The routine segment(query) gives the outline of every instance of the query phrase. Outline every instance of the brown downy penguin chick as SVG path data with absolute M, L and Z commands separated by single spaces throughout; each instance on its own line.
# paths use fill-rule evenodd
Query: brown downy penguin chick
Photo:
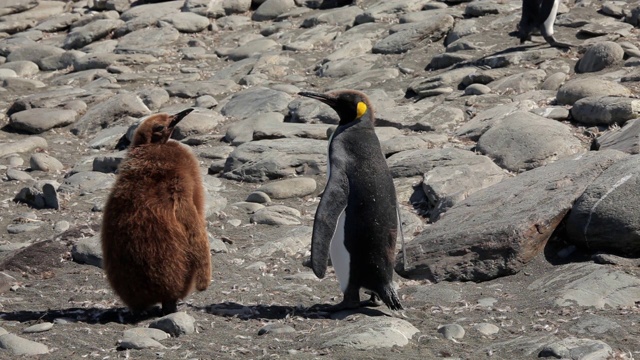
M 118 169 L 118 175 L 105 206 L 101 231 L 104 269 L 108 280 L 114 291 L 131 310 L 138 312 L 161 302 L 163 315 L 177 311 L 177 301 L 185 297 L 195 289 L 202 291 L 208 287 L 211 277 L 211 263 L 205 219 L 204 190 L 198 162 L 190 150 L 177 142 L 169 139 L 175 126 L 194 109 L 188 109 L 175 115 L 157 114 L 151 116 L 141 123 L 134 135 L 130 150 Z

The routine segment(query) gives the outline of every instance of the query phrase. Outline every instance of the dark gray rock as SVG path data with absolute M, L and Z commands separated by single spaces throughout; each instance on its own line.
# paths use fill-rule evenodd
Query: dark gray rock
M 147 54 L 157 56 L 165 55 L 168 51 L 165 47 L 176 41 L 179 37 L 179 33 L 175 28 L 168 26 L 164 26 L 160 27 L 154 27 L 146 28 L 134 31 L 120 38 L 115 50 L 115 53 L 122 54 Z
M 622 61 L 624 56 L 624 49 L 618 44 L 611 41 L 604 41 L 590 46 L 576 65 L 576 72 L 580 73 L 597 72 Z
M 485 164 L 486 157 L 474 153 L 470 151 L 454 148 L 445 148 L 443 149 L 423 149 L 400 152 L 389 157 L 387 161 L 390 171 L 394 178 L 403 177 L 422 176 L 427 172 L 442 165 L 447 164 L 447 166 L 481 164 Z
M 591 77 L 570 80 L 562 86 L 558 91 L 556 98 L 558 104 L 565 105 L 572 105 L 577 101 L 583 98 L 593 96 L 611 96 L 628 97 L 631 95 L 631 91 L 626 87 L 617 83 L 608 80 L 600 79 L 595 80 Z
M 356 17 L 363 13 L 363 10 L 356 6 L 348 6 L 314 13 L 304 19 L 301 26 L 304 27 L 313 27 L 322 24 L 338 25 L 350 27 L 354 25 Z
M 72 133 L 79 135 L 85 135 L 90 132 L 94 132 L 99 129 L 107 127 L 118 121 L 128 117 L 140 117 L 151 114 L 151 112 L 137 95 L 130 93 L 123 93 L 114 96 L 105 101 L 91 107 L 71 128 Z
M 244 119 L 253 115 L 271 112 L 280 112 L 284 113 L 292 99 L 290 95 L 284 92 L 262 87 L 257 87 L 238 92 L 232 96 L 230 100 L 222 107 L 220 111 L 223 115 L 239 119 Z
M 500 166 L 511 171 L 517 172 L 525 170 L 529 170 L 586 150 L 579 139 L 574 136 L 570 127 L 557 121 L 544 118 L 529 112 L 516 112 L 509 115 L 486 131 L 479 139 L 477 145 L 477 150 L 493 159 Z
M 420 43 L 424 41 L 436 41 L 444 37 L 449 30 L 453 27 L 454 21 L 452 15 L 442 14 L 438 14 L 429 19 L 422 22 L 401 24 L 393 26 L 390 30 L 390 35 L 375 43 L 373 50 L 374 53 L 388 54 L 397 54 L 406 52 L 415 47 Z
M 632 98 L 605 96 L 590 96 L 576 101 L 571 109 L 571 114 L 574 120 L 582 124 L 590 126 L 595 125 L 602 125 L 623 124 L 628 120 L 640 117 L 640 100 Z
M 608 167 L 625 156 L 622 152 L 610 151 L 592 152 L 559 161 L 521 174 L 479 191 L 451 208 L 431 227 L 406 245 L 407 267 L 402 264 L 402 254 L 398 254 L 396 271 L 403 276 L 415 279 L 478 281 L 483 281 L 518 272 L 528 262 L 541 252 L 552 233 L 587 186 Z
M 64 41 L 63 47 L 66 49 L 79 49 L 95 41 L 102 39 L 118 28 L 124 25 L 126 23 L 119 19 L 99 19 L 82 26 L 73 28 L 68 34 Z
M 148 327 L 152 328 L 159 329 L 175 337 L 191 334 L 195 332 L 195 319 L 191 316 L 184 312 L 177 312 L 160 318 L 151 322 Z
M 261 4 L 252 15 L 252 20 L 257 21 L 263 21 L 272 20 L 283 14 L 296 7 L 294 0 L 267 0 Z
M 606 170 L 588 186 L 580 198 L 576 201 L 566 222 L 568 236 L 571 241 L 578 246 L 596 252 L 600 251 L 628 256 L 635 256 L 640 254 L 640 222 L 633 210 L 639 197 L 636 190 L 640 181 L 640 171 L 638 167 L 640 163 L 640 155 L 633 155 L 617 162 Z
M 172 14 L 161 19 L 161 20 L 171 24 L 176 29 L 180 32 L 185 33 L 197 33 L 203 31 L 208 28 L 210 24 L 210 20 L 206 16 L 202 16 L 195 13 L 189 12 L 181 12 L 176 14 Z
M 103 258 L 100 235 L 95 235 L 97 236 L 79 239 L 72 247 L 71 253 L 73 261 L 77 263 L 91 265 L 102 269 L 102 264 Z
M 599 150 L 609 149 L 613 149 L 632 154 L 636 154 L 640 153 L 640 123 L 639 119 L 632 119 L 634 120 L 627 121 L 623 127 L 612 128 L 602 134 L 595 140 L 596 146 Z
M 263 181 L 296 175 L 310 175 L 324 173 L 326 170 L 327 142 L 322 140 L 288 138 L 284 139 L 263 140 L 248 142 L 237 147 L 227 160 L 224 171 L 224 177 L 231 179 L 252 182 Z

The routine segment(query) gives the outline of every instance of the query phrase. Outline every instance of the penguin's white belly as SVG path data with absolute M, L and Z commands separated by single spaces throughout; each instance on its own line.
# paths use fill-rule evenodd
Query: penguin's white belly
M 559 3 L 560 0 L 555 0 L 552 7 L 551 11 L 547 18 L 544 22 L 544 26 L 548 36 L 550 36 L 554 34 L 554 29 L 553 27 L 557 14 Z
M 345 228 L 344 230 L 346 214 L 344 209 L 339 217 L 330 245 L 330 255 L 333 266 L 340 285 L 341 291 L 345 292 L 349 282 L 350 270 L 350 255 L 344 243 L 345 237 Z

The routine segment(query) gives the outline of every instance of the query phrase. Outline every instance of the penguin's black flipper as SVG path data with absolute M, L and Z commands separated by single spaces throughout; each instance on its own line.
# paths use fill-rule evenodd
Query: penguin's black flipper
M 311 251 L 311 264 L 314 272 L 318 278 L 324 278 L 328 263 L 330 246 L 332 238 L 339 232 L 344 232 L 344 229 L 337 229 L 337 227 L 340 217 L 344 212 L 347 205 L 349 189 L 347 175 L 336 163 L 337 162 L 333 160 L 329 170 L 330 175 L 325 189 L 315 215 L 312 238 Z

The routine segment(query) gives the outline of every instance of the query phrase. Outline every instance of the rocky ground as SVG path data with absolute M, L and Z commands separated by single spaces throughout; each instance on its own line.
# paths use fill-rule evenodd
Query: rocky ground
M 0 2 L 0 209 L 0 359 L 24 354 L 54 359 L 96 358 L 185 359 L 236 358 L 514 359 L 553 358 L 578 359 L 631 359 L 639 356 L 640 246 L 640 154 L 640 56 L 639 43 L 640 1 L 562 1 L 556 23 L 556 39 L 576 45 L 568 50 L 549 47 L 538 35 L 522 46 L 514 35 L 520 15 L 521 0 L 436 1 L 240 0 L 181 0 L 146 4 L 124 0 L 4 0 Z M 214 277 L 208 290 L 188 297 L 173 316 L 133 319 L 109 288 L 100 266 L 99 228 L 102 207 L 133 130 L 140 119 L 154 112 L 174 113 L 189 107 L 197 108 L 175 129 L 174 138 L 190 146 L 200 159 L 207 191 L 207 209 Z M 405 310 L 393 313 L 381 307 L 331 314 L 308 310 L 311 305 L 342 300 L 333 272 L 320 281 L 307 267 L 313 216 L 325 182 L 327 135 L 337 123 L 337 115 L 324 104 L 295 95 L 299 90 L 324 91 L 341 88 L 361 89 L 371 97 L 377 116 L 377 132 L 394 178 L 402 210 L 406 249 L 398 245 L 397 283 Z

